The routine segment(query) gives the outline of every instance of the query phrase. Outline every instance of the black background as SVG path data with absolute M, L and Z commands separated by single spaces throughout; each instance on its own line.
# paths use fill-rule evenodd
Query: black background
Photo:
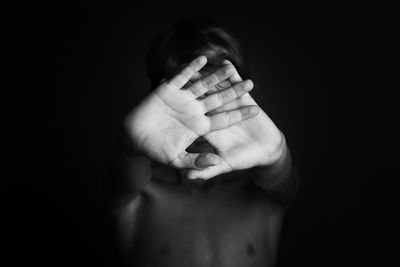
M 370 99 L 372 48 L 376 42 L 374 31 L 376 17 L 371 10 L 367 11 L 357 6 L 317 6 L 298 8 L 274 9 L 267 7 L 240 8 L 209 6 L 196 7 L 166 6 L 156 10 L 144 7 L 96 5 L 71 6 L 60 5 L 37 5 L 25 8 L 15 19 L 21 30 L 15 31 L 19 41 L 16 48 L 22 56 L 23 78 L 23 107 L 15 123 L 22 128 L 17 143 L 22 145 L 12 157 L 17 161 L 6 195 L 6 214 L 9 254 L 14 262 L 37 262 L 47 266 L 85 265 L 90 266 L 114 266 L 114 252 L 108 235 L 104 230 L 104 218 L 101 212 L 100 182 L 110 164 L 118 122 L 144 96 L 149 85 L 145 70 L 145 53 L 152 38 L 177 16 L 196 14 L 212 15 L 235 36 L 239 39 L 247 52 L 256 87 L 254 94 L 261 106 L 285 134 L 301 178 L 301 188 L 295 201 L 287 213 L 280 245 L 278 266 L 356 266 L 379 265 L 386 261 L 394 250 L 391 245 L 389 214 L 393 213 L 388 205 L 378 202 L 382 197 L 381 166 L 376 167 L 375 126 L 364 127 L 377 113 L 368 105 Z

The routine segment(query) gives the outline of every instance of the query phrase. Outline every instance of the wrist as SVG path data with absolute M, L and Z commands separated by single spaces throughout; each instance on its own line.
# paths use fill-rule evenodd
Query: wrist
M 279 135 L 278 139 L 277 144 L 273 150 L 269 153 L 268 154 L 261 163 L 255 167 L 266 168 L 276 165 L 278 165 L 282 162 L 286 155 L 288 151 L 286 150 L 288 150 L 285 137 L 281 131 L 279 131 Z
M 126 120 L 125 120 L 120 123 L 118 134 L 119 136 L 119 143 L 126 153 L 130 155 L 140 155 L 141 153 L 138 146 L 135 141 L 130 130 L 128 125 L 129 125 Z
M 291 173 L 292 165 L 290 154 L 288 149 L 286 147 L 285 151 L 287 151 L 274 163 L 270 165 L 266 166 L 258 166 L 252 169 L 252 172 L 254 176 L 253 178 L 255 182 L 264 188 L 273 188 L 287 180 Z
M 279 144 L 271 157 L 268 157 L 267 162 L 256 166 L 252 170 L 255 175 L 261 177 L 271 177 L 284 175 L 290 171 L 291 163 L 291 158 L 288 146 L 287 145 L 286 140 L 282 132 L 279 132 L 281 136 L 281 139 Z

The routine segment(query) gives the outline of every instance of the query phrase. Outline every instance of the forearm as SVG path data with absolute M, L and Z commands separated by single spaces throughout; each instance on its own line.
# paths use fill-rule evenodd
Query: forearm
M 298 188 L 299 180 L 296 169 L 293 165 L 291 156 L 290 152 L 283 135 L 282 136 L 283 138 L 282 143 L 279 149 L 281 149 L 279 158 L 272 164 L 264 166 L 257 166 L 252 169 L 253 177 L 254 182 L 265 191 L 268 196 L 272 199 L 282 204 L 286 204 L 290 202 L 294 197 Z
M 119 130 L 111 167 L 107 180 L 105 191 L 108 204 L 111 209 L 117 208 L 127 202 L 138 194 L 151 180 L 151 163 L 149 159 L 134 149 L 125 129 L 122 125 Z

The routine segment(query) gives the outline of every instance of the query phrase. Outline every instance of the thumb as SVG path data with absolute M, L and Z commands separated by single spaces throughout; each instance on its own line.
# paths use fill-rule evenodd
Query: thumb
M 212 178 L 218 175 L 232 171 L 232 169 L 225 163 L 221 161 L 220 163 L 212 166 L 210 166 L 201 170 L 191 169 L 186 172 L 186 177 L 189 179 L 202 179 L 207 180 Z
M 221 158 L 216 154 L 212 153 L 189 153 L 185 152 L 178 158 L 182 158 L 181 159 L 180 163 L 173 165 L 177 165 L 176 167 L 180 168 L 199 169 L 203 169 L 212 166 L 216 165 L 221 162 Z

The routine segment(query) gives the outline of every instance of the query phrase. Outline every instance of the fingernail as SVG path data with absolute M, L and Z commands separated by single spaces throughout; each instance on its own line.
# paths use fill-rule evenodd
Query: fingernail
M 187 178 L 191 180 L 193 180 L 197 178 L 198 177 L 196 177 L 193 175 L 188 175 Z
M 199 58 L 199 63 L 201 64 L 205 64 L 203 63 L 207 62 L 207 57 L 203 55 L 199 56 L 198 60 Z
M 214 165 L 218 164 L 220 161 L 220 157 L 215 154 L 209 153 L 211 154 L 207 154 L 207 156 L 206 156 L 211 164 Z
M 249 80 L 246 80 L 247 86 L 252 89 L 254 86 L 254 84 L 252 80 L 251 79 L 247 79 Z

